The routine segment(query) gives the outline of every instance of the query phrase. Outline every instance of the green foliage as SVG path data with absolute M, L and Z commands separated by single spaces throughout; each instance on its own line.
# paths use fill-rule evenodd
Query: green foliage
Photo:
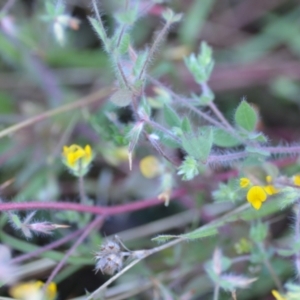
M 205 128 L 204 130 L 200 131 L 196 135 L 192 135 L 184 134 L 182 137 L 182 146 L 189 156 L 193 157 L 197 160 L 200 160 L 203 164 L 206 161 L 210 153 L 213 143 L 213 130 L 210 128 Z
M 204 42 L 202 42 L 200 52 L 197 57 L 195 54 L 192 54 L 188 57 L 184 59 L 186 65 L 189 70 L 194 77 L 195 81 L 200 84 L 206 83 L 209 79 L 214 66 L 214 61 L 212 55 L 212 49 Z
M 177 173 L 178 175 L 182 175 L 182 179 L 185 180 L 190 180 L 192 179 L 199 174 L 199 164 L 194 158 L 190 156 L 186 156 L 183 162 L 179 168 Z
M 244 100 L 242 100 L 237 109 L 234 116 L 236 124 L 240 127 L 250 132 L 255 130 L 256 125 L 258 120 L 257 114 L 253 107 L 250 105 Z
M 257 223 L 252 225 L 250 231 L 250 236 L 252 240 L 256 243 L 260 243 L 264 241 L 266 239 L 268 232 L 268 228 L 267 224 L 261 222 L 257 222 Z
M 42 279 L 55 263 L 66 259 L 68 265 L 54 280 L 64 285 L 71 281 L 74 273 L 87 265 L 94 269 L 92 256 L 95 251 L 101 257 L 102 246 L 109 237 L 102 239 L 97 226 L 91 226 L 102 208 L 105 226 L 130 228 L 121 234 L 125 246 L 120 246 L 123 267 L 111 277 L 113 281 L 122 275 L 121 281 L 130 282 L 130 291 L 122 286 L 120 296 L 138 298 L 137 292 L 147 286 L 149 276 L 154 279 L 158 298 L 205 298 L 218 288 L 231 292 L 247 287 L 247 292 L 237 291 L 238 300 L 260 299 L 271 292 L 271 276 L 267 273 L 273 268 L 280 280 L 295 276 L 290 265 L 298 267 L 296 258 L 300 248 L 298 233 L 280 227 L 280 238 L 274 225 L 274 236 L 265 222 L 277 222 L 273 215 L 289 215 L 292 207 L 296 215 L 291 221 L 299 225 L 298 214 L 299 186 L 295 179 L 300 170 L 298 161 L 283 156 L 300 153 L 300 145 L 292 141 L 293 134 L 280 128 L 297 128 L 298 79 L 292 69 L 297 67 L 293 60 L 285 61 L 281 53 L 291 53 L 296 57 L 300 52 L 296 23 L 300 10 L 294 5 L 272 8 L 272 12 L 258 8 L 259 18 L 255 19 L 234 19 L 241 7 L 239 1 L 220 5 L 210 0 L 158 4 L 150 7 L 131 1 L 100 1 L 106 11 L 97 11 L 98 0 L 84 6 L 62 5 L 60 1 L 46 0 L 37 4 L 33 9 L 17 1 L 9 8 L 2 7 L 0 41 L 1 69 L 0 120 L 1 124 L 0 165 L 0 185 L 3 201 L 0 206 L 14 208 L 14 212 L 2 214 L 0 218 L 0 243 L 12 249 L 13 260 L 22 251 L 18 265 L 23 276 L 13 280 Z M 62 146 L 71 144 L 91 146 L 94 159 L 93 166 L 80 184 L 66 171 L 61 162 Z M 31 231 L 25 221 L 28 214 L 18 209 L 18 205 L 39 210 L 37 215 L 46 226 L 71 226 L 57 229 L 52 237 L 45 236 L 26 242 L 18 231 Z M 268 197 L 259 210 L 255 210 L 247 201 L 248 190 L 254 185 L 265 187 L 267 175 L 272 176 L 271 184 L 280 192 Z M 76 248 L 77 237 L 63 245 L 58 252 L 46 247 L 78 229 L 84 230 L 85 238 Z M 139 169 L 141 160 L 149 155 L 155 157 L 147 168 L 154 168 L 155 178 L 144 178 Z M 283 297 L 289 300 L 299 299 L 299 284 L 288 283 Z M 64 33 L 65 45 L 52 41 L 55 28 Z M 251 240 L 236 251 L 235 242 L 248 236 L 249 227 Z M 159 235 L 152 240 L 165 243 L 151 249 L 146 239 L 151 235 Z M 181 14 L 165 9 L 166 5 L 185 13 L 184 22 L 175 26 L 169 26 L 183 18 Z M 8 264 L 0 248 L 0 269 L 15 266 Z M 185 55 L 185 65 L 198 85 L 194 85 L 183 69 L 182 59 Z M 174 297 L 173 279 L 181 281 L 182 288 Z M 250 178 L 249 186 L 241 188 L 238 181 L 241 176 Z M 253 106 L 244 100 L 238 103 L 237 94 L 246 93 Z M 137 259 L 142 259 L 129 276 L 126 272 Z M 279 78 L 270 78 L 269 74 L 278 69 L 282 70 Z M 78 203 L 83 190 L 90 203 Z M 202 42 L 198 53 L 192 53 L 198 46 L 200 36 L 208 40 Z M 292 143 L 284 146 L 277 142 L 285 137 Z M 219 66 L 211 79 L 215 63 L 213 51 Z M 264 64 L 270 61 L 269 54 L 275 57 L 267 70 Z M 30 263 L 24 261 L 23 253 L 29 253 Z M 67 259 L 68 249 L 74 246 L 74 252 Z M 118 250 L 112 255 L 114 262 L 119 256 Z M 267 93 L 265 83 L 269 84 L 272 94 Z M 267 132 L 272 133 L 269 146 Z M 141 274 L 147 274 L 143 281 L 139 278 Z M 216 93 L 219 103 L 213 103 Z M 237 267 L 235 262 L 246 261 Z M 235 12 L 228 19 L 228 11 Z M 235 274 L 238 268 L 244 274 Z M 228 31 L 234 23 L 235 30 Z M 205 266 L 206 272 L 198 273 Z M 31 254 L 39 249 L 40 254 Z M 208 44 L 214 45 L 214 52 Z M 196 200 L 201 193 L 201 201 Z M 212 250 L 219 247 L 211 256 Z
M 226 147 L 234 147 L 239 145 L 243 142 L 240 140 L 239 140 L 231 135 L 231 134 L 220 128 L 214 128 L 214 143 L 216 146 L 228 148 Z
M 168 125 L 172 127 L 181 127 L 181 120 L 177 113 L 171 107 L 167 105 L 164 105 L 163 110 L 165 120 Z

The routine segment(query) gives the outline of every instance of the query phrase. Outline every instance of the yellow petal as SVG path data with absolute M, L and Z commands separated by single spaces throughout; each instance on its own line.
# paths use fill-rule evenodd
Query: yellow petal
M 89 159 L 92 155 L 92 150 L 90 146 L 91 145 L 86 145 L 84 149 L 86 157 L 89 157 Z
M 288 300 L 286 298 L 281 295 L 278 291 L 274 290 L 272 290 L 272 294 L 275 298 L 277 300 Z
M 257 210 L 259 210 L 262 204 L 262 202 L 258 200 L 255 200 L 251 202 L 251 205 Z
M 267 183 L 271 183 L 272 182 L 272 178 L 269 174 L 267 177 L 266 175 L 266 181 Z
M 293 181 L 296 186 L 300 186 L 300 175 L 296 175 L 293 177 Z
M 265 192 L 269 195 L 271 195 L 279 193 L 279 190 L 277 189 L 272 185 L 266 185 L 268 186 L 264 186 L 264 188 Z
M 254 201 L 258 201 L 262 202 L 266 200 L 267 196 L 267 195 L 263 187 L 259 186 L 254 186 L 250 188 L 247 194 L 247 200 L 250 202 Z
M 247 178 L 240 178 L 240 186 L 241 188 L 245 188 L 250 184 L 250 180 Z
M 57 292 L 57 288 L 55 283 L 51 282 L 48 286 L 46 290 L 46 299 L 43 295 L 42 287 L 44 286 L 44 283 L 40 281 L 31 281 L 33 282 L 20 283 L 10 288 L 9 293 L 11 296 L 19 300 L 53 300 L 56 298 Z

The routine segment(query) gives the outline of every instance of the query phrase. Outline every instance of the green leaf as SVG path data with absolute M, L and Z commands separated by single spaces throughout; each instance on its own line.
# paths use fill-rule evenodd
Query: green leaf
M 131 103 L 133 94 L 132 93 L 130 90 L 126 89 L 121 89 L 112 94 L 112 95 L 109 100 L 116 105 L 120 107 L 123 107 L 128 105 Z
M 258 119 L 257 114 L 253 107 L 250 105 L 244 100 L 242 100 L 242 101 L 239 105 L 235 113 L 235 121 L 237 125 L 250 132 L 254 130 L 256 126 Z
M 196 176 L 199 174 L 198 162 L 192 157 L 190 156 L 186 156 L 184 160 L 180 166 L 179 169 L 177 173 L 178 175 L 182 175 L 182 180 L 191 180 Z
M 218 232 L 216 228 L 211 228 L 207 227 L 205 228 L 200 228 L 196 230 L 189 233 L 184 234 L 180 235 L 160 235 L 156 237 L 151 239 L 152 241 L 163 242 L 167 241 L 171 239 L 184 238 L 182 239 L 194 240 L 211 236 L 216 235 Z
M 137 76 L 140 74 L 147 60 L 148 56 L 148 50 L 146 50 L 142 52 L 139 52 L 134 65 L 133 72 L 134 75 Z
M 250 236 L 253 241 L 257 243 L 263 242 L 267 236 L 268 232 L 268 227 L 265 223 L 259 222 L 256 224 L 251 226 L 250 232 Z
M 89 20 L 93 28 L 99 37 L 100 39 L 103 43 L 105 47 L 105 50 L 108 51 L 109 49 L 108 45 L 109 41 L 106 34 L 105 30 L 102 25 L 103 24 L 100 24 L 98 20 L 94 18 L 90 17 L 88 17 Z
M 128 51 L 128 49 L 130 45 L 130 35 L 127 33 L 126 32 L 123 36 L 119 46 L 118 51 L 121 55 L 124 54 L 126 54 Z
M 181 129 L 183 133 L 191 133 L 192 131 L 192 127 L 189 119 L 185 116 L 181 124 Z
M 292 249 L 279 249 L 275 251 L 281 256 L 285 257 L 289 257 L 295 254 L 295 251 Z
M 233 147 L 241 144 L 241 142 L 230 134 L 222 129 L 218 128 L 214 128 L 214 144 L 220 147 Z
M 188 135 L 184 135 L 182 138 L 182 145 L 184 149 L 188 154 L 189 155 L 193 157 L 197 160 L 201 160 L 204 163 L 207 159 L 211 150 L 213 142 L 213 132 L 212 128 L 208 127 L 204 129 L 195 136 Z
M 172 127 L 181 127 L 181 122 L 180 118 L 177 114 L 170 106 L 164 105 L 163 110 L 165 120 L 168 125 Z

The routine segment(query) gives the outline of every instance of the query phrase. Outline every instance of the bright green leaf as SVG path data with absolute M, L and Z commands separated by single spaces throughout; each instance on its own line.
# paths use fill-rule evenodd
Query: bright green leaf
M 170 106 L 164 105 L 163 110 L 165 120 L 168 125 L 172 127 L 181 127 L 181 122 L 180 118 L 177 114 Z
M 244 100 L 242 100 L 242 101 L 239 105 L 235 113 L 235 121 L 237 125 L 250 132 L 254 130 L 255 130 L 256 125 L 258 120 L 258 117 L 256 112 L 253 107 Z

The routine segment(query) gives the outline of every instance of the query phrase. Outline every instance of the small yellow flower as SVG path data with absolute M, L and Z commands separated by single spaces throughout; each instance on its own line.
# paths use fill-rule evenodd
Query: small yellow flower
M 263 187 L 265 191 L 268 195 L 273 195 L 278 193 L 281 192 L 272 185 L 268 185 Z
M 145 157 L 140 161 L 140 170 L 143 176 L 147 178 L 153 178 L 159 175 L 160 174 L 162 169 L 160 161 L 155 157 L 150 155 Z
M 57 294 L 57 288 L 56 283 L 52 282 L 48 285 L 44 297 L 44 293 L 43 289 L 44 283 L 41 281 L 31 281 L 33 282 L 20 283 L 10 288 L 9 293 L 10 295 L 16 299 L 21 300 L 53 300 L 56 298 Z
M 75 144 L 74 144 L 70 146 L 71 147 L 65 146 L 63 147 L 63 151 L 62 155 L 64 164 L 77 176 L 81 176 L 85 175 L 89 168 L 91 162 L 93 158 L 92 150 L 90 146 L 91 145 L 86 145 L 83 149 L 82 147 Z
M 278 193 L 281 191 L 276 188 L 272 184 L 273 179 L 272 176 L 268 175 L 267 177 L 266 175 L 266 182 L 269 183 L 265 186 L 264 187 L 265 192 L 269 195 L 273 195 Z
M 250 181 L 248 178 L 240 178 L 240 186 L 241 188 L 245 188 L 248 187 L 251 182 Z
M 266 181 L 267 183 L 271 183 L 272 181 L 272 176 L 268 175 L 267 177 L 266 175 Z
M 247 199 L 256 210 L 259 210 L 263 202 L 267 199 L 267 195 L 263 187 L 259 186 L 254 186 L 250 188 L 247 194 Z
M 274 290 L 271 291 L 273 296 L 274 296 L 276 300 L 287 300 L 287 298 L 283 297 L 278 291 Z
M 300 186 L 300 175 L 297 175 L 293 176 L 293 182 L 296 186 Z

